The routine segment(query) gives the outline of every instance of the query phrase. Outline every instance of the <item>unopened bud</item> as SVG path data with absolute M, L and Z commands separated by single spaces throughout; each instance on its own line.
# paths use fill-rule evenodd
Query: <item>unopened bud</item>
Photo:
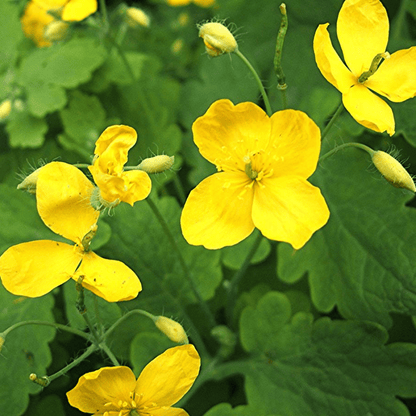
M 8 117 L 10 113 L 12 108 L 11 101 L 9 100 L 4 100 L 0 105 L 0 121 L 4 120 Z
M 416 193 L 416 188 L 414 182 L 412 178 L 403 166 L 393 157 L 387 153 L 382 151 L 376 151 L 372 156 L 372 160 L 374 164 L 387 181 L 397 188 L 404 188 L 409 190 Z
M 166 155 L 155 156 L 150 158 L 144 159 L 136 168 L 150 174 L 155 173 L 160 173 L 171 168 L 174 163 L 174 156 L 170 157 Z
M 157 328 L 162 332 L 171 340 L 176 343 L 181 344 L 189 344 L 188 338 L 185 331 L 182 326 L 177 322 L 169 318 L 162 316 L 158 316 L 154 322 Z
M 130 27 L 134 28 L 140 26 L 149 27 L 150 25 L 150 19 L 148 15 L 142 10 L 138 8 L 134 7 L 129 7 L 126 11 L 127 23 Z
M 50 42 L 60 41 L 61 40 L 65 38 L 68 30 L 69 26 L 68 24 L 60 20 L 54 20 L 44 28 L 44 39 Z
M 36 194 L 36 187 L 39 174 L 40 170 L 43 167 L 40 167 L 33 172 L 29 175 L 19 184 L 18 183 L 17 189 L 24 190 L 32 194 Z
M 1 335 L 0 336 L 0 353 L 1 351 L 3 346 L 5 342 L 5 338 Z
M 236 41 L 234 37 L 228 28 L 221 23 L 217 22 L 212 22 L 210 23 L 206 23 L 198 26 L 199 32 L 199 37 L 202 37 L 206 48 L 206 52 L 213 57 L 219 56 L 225 53 L 231 53 L 237 50 L 238 46 Z

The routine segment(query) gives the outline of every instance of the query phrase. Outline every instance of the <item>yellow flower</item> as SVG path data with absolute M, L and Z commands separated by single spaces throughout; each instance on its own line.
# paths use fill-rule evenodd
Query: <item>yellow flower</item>
M 26 6 L 24 14 L 21 19 L 22 29 L 26 36 L 34 40 L 39 47 L 51 46 L 50 40 L 44 37 L 48 26 L 53 22 L 60 21 L 53 16 L 59 17 L 65 21 L 79 21 L 84 19 L 97 10 L 97 0 L 31 0 Z
M 146 172 L 139 170 L 123 171 L 124 166 L 128 159 L 128 150 L 136 143 L 137 137 L 137 133 L 133 128 L 121 125 L 116 125 L 107 128 L 101 135 L 96 143 L 94 163 L 89 169 L 100 191 L 100 201 L 103 205 L 110 204 L 115 205 L 122 201 L 128 203 L 133 206 L 134 202 L 145 199 L 149 194 L 151 190 L 151 180 Z
M 193 126 L 194 140 L 204 158 L 216 165 L 218 172 L 202 181 L 189 195 L 181 216 L 182 233 L 189 244 L 202 245 L 210 249 L 216 249 L 236 244 L 249 236 L 256 226 L 268 239 L 289 242 L 295 249 L 301 248 L 310 238 L 315 231 L 324 226 L 329 217 L 329 210 L 319 189 L 311 185 L 306 179 L 315 171 L 320 151 L 320 131 L 313 121 L 303 112 L 292 110 L 277 111 L 270 119 L 256 104 L 248 102 L 234 106 L 229 100 L 219 100 L 211 105 L 206 114 L 196 120 Z
M 38 174 L 36 189 L 37 207 L 40 216 L 46 225 L 54 232 L 74 242 L 75 246 L 64 243 L 47 240 L 34 241 L 11 246 L 0 258 L 0 277 L 5 288 L 13 294 L 30 297 L 42 296 L 71 278 L 77 281 L 82 276 L 82 285 L 94 293 L 110 302 L 134 299 L 141 289 L 141 284 L 135 273 L 120 261 L 104 259 L 89 250 L 89 244 L 96 231 L 99 212 L 93 209 L 89 202 L 90 195 L 94 186 L 80 170 L 71 165 L 60 162 L 52 162 L 41 168 Z
M 347 110 L 357 122 L 370 129 L 380 132 L 387 131 L 388 135 L 393 135 L 395 131 L 395 125 L 393 113 L 389 105 L 385 101 L 369 90 L 371 90 L 395 102 L 401 102 L 416 96 L 416 47 L 396 52 L 391 55 L 385 52 L 388 40 L 389 24 L 387 12 L 379 0 L 346 0 L 341 8 L 337 22 L 337 35 L 347 66 L 342 62 L 332 45 L 327 29 L 328 23 L 319 25 L 314 38 L 314 49 L 316 62 L 323 76 L 342 93 L 343 104 Z M 384 56 L 384 60 L 377 70 L 377 64 Z
M 210 7 L 214 5 L 215 4 L 215 0 L 167 0 L 167 3 L 172 6 L 182 6 L 187 5 L 193 2 L 195 4 L 201 7 Z
M 83 412 L 96 415 L 115 416 L 126 416 L 134 414 L 141 416 L 185 416 L 189 414 L 185 411 L 171 406 L 181 399 L 191 387 L 199 372 L 200 364 L 200 358 L 193 345 L 189 344 L 168 349 L 148 364 L 144 369 L 137 380 L 130 368 L 122 366 L 112 367 L 105 367 L 93 372 L 86 374 L 80 378 L 76 387 L 67 393 L 69 404 Z

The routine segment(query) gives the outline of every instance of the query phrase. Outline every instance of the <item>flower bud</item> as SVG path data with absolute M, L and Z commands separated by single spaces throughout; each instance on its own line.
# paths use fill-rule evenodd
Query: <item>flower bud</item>
M 139 26 L 148 27 L 150 26 L 150 19 L 148 15 L 142 10 L 138 8 L 134 7 L 129 7 L 126 11 L 127 23 L 130 27 L 135 28 Z
M 8 117 L 10 113 L 12 108 L 11 101 L 7 99 L 8 100 L 4 100 L 0 105 L 0 121 L 4 120 Z
M 1 334 L 0 337 L 0 353 L 1 351 L 5 341 L 5 339 Z
M 145 171 L 147 173 L 160 173 L 171 168 L 174 163 L 174 156 L 170 157 L 166 155 L 157 156 L 145 159 L 137 166 L 137 169 Z
M 382 151 L 376 151 L 372 156 L 372 160 L 374 164 L 387 181 L 397 188 L 404 188 L 409 190 L 416 193 L 416 188 L 414 182 L 412 178 L 403 166 L 393 157 L 387 153 Z
M 171 340 L 176 343 L 181 344 L 189 344 L 188 338 L 185 331 L 181 325 L 177 322 L 169 318 L 162 316 L 158 316 L 154 322 L 157 328 L 162 332 Z
M 234 37 L 227 27 L 225 27 L 222 23 L 216 22 L 212 22 L 210 23 L 206 23 L 198 26 L 199 30 L 199 37 L 203 38 L 207 53 L 212 57 L 220 56 L 225 53 L 230 53 L 236 51 L 238 47 L 237 43 Z
M 61 40 L 65 38 L 68 30 L 69 26 L 68 24 L 60 20 L 54 20 L 46 26 L 44 30 L 44 36 L 43 34 L 44 39 L 50 42 L 60 41 Z
M 36 193 L 36 187 L 39 174 L 40 170 L 43 167 L 40 167 L 33 172 L 29 175 L 19 184 L 18 183 L 17 189 L 24 190 L 30 193 L 35 195 Z

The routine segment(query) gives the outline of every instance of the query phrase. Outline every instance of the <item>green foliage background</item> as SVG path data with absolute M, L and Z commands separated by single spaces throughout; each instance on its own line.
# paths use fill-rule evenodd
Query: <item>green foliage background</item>
M 196 6 L 170 7 L 162 0 L 151 0 L 127 4 L 141 7 L 151 16 L 151 28 L 128 29 L 122 45 L 131 73 L 118 52 L 105 38 L 99 11 L 84 23 L 74 25 L 67 40 L 39 50 L 22 33 L 19 18 L 26 1 L 0 1 L 0 101 L 11 98 L 14 109 L 0 127 L 0 254 L 13 244 L 40 239 L 60 239 L 44 226 L 36 211 L 35 197 L 15 190 L 21 175 L 46 162 L 60 160 L 70 163 L 90 163 L 96 139 L 107 126 L 118 123 L 134 126 L 140 139 L 128 155 L 131 166 L 154 154 L 176 155 L 174 170 L 154 177 L 151 199 L 159 207 L 188 265 L 193 282 L 215 316 L 218 327 L 215 331 L 205 318 L 174 251 L 146 202 L 118 206 L 112 216 L 101 219 L 94 250 L 104 257 L 122 260 L 140 276 L 144 291 L 132 301 L 111 305 L 87 293 L 87 308 L 97 309 L 107 328 L 134 307 L 181 321 L 202 357 L 202 371 L 194 387 L 179 404 L 193 416 L 404 416 L 416 413 L 416 336 L 413 317 L 416 313 L 416 214 L 413 194 L 392 187 L 371 166 L 369 158 L 357 149 L 344 149 L 320 164 L 311 181 L 321 188 L 332 213 L 329 222 L 299 252 L 282 243 L 263 241 L 241 284 L 231 321 L 225 318 L 229 280 L 245 261 L 255 235 L 234 247 L 213 251 L 187 245 L 178 226 L 184 196 L 215 169 L 199 155 L 192 139 L 191 125 L 216 99 L 229 98 L 234 102 L 251 101 L 261 104 L 259 92 L 246 67 L 234 55 L 209 59 L 197 34 L 196 23 L 215 17 L 233 23 L 240 50 L 249 58 L 260 75 L 271 98 L 274 112 L 282 108 L 272 64 L 280 17 L 278 0 L 217 0 L 217 7 L 208 10 Z M 82 413 L 67 404 L 65 393 L 73 388 L 81 375 L 111 363 L 98 353 L 43 390 L 28 380 L 29 373 L 53 374 L 79 355 L 86 347 L 82 340 L 49 327 L 25 326 L 10 334 L 0 354 L 0 414 L 11 416 L 74 416 Z M 312 38 L 318 24 L 329 22 L 336 49 L 335 24 L 343 0 L 286 0 L 289 22 L 282 62 L 287 79 L 289 108 L 304 110 L 322 129 L 340 103 L 340 95 L 321 75 L 313 59 Z M 379 150 L 399 149 L 411 173 L 416 173 L 416 100 L 392 105 L 396 121 L 396 133 L 392 138 L 363 128 L 344 112 L 323 143 L 323 153 L 339 144 L 357 140 Z M 42 298 L 32 299 L 11 295 L 0 285 L 0 331 L 21 320 L 40 319 L 86 329 L 75 307 L 75 283 L 71 281 Z M 119 360 L 132 368 L 137 375 L 151 359 L 174 344 L 142 317 L 131 317 L 118 327 L 108 343 Z M 416 8 L 413 0 L 385 0 L 392 28 L 388 49 L 390 53 L 415 44 Z M 110 36 L 114 36 L 123 22 L 120 1 L 106 1 L 110 18 Z

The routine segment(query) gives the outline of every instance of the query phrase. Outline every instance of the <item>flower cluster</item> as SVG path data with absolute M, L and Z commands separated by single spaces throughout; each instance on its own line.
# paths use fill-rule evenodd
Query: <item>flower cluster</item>
M 36 44 L 40 47 L 50 46 L 53 41 L 63 39 L 68 28 L 67 22 L 80 21 L 97 11 L 97 0 L 31 0 L 27 5 L 24 13 L 21 19 L 22 29 L 26 36 L 34 40 Z
M 357 122 L 370 129 L 380 132 L 386 131 L 391 136 L 395 131 L 395 123 L 393 113 L 389 105 L 372 91 L 395 102 L 401 102 L 416 96 L 416 47 L 398 51 L 390 55 L 386 52 L 389 30 L 389 22 L 386 10 L 379 0 L 346 0 L 340 10 L 337 22 L 337 33 L 346 65 L 341 60 L 332 45 L 327 28 L 329 23 L 320 25 L 316 31 L 313 45 L 317 64 L 324 77 L 341 92 L 344 106 Z M 382 59 L 384 60 L 378 67 Z

